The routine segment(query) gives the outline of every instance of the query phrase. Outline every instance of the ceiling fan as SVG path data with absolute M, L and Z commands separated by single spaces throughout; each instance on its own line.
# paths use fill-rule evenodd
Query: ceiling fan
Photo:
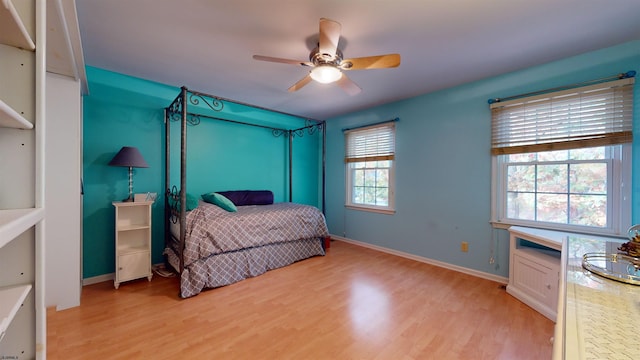
M 346 92 L 351 96 L 361 92 L 361 88 L 342 71 L 371 69 L 392 68 L 400 65 L 400 54 L 392 54 L 355 58 L 343 59 L 343 54 L 338 47 L 341 31 L 341 23 L 321 17 L 320 21 L 318 46 L 312 50 L 309 56 L 309 61 L 301 61 L 258 55 L 252 56 L 256 60 L 299 65 L 312 68 L 308 74 L 289 88 L 289 92 L 297 91 L 313 80 L 322 83 L 330 83 L 335 82 Z

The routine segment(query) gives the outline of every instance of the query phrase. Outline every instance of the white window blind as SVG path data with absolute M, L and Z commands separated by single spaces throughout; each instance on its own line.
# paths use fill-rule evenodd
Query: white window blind
M 394 123 L 387 123 L 383 124 L 351 130 L 345 132 L 346 151 L 345 160 L 346 163 L 355 162 L 372 161 L 393 160 L 395 149 L 395 127 Z
M 609 82 L 512 100 L 491 104 L 492 118 L 492 154 L 496 155 L 570 149 L 627 143 L 632 141 L 633 77 Z

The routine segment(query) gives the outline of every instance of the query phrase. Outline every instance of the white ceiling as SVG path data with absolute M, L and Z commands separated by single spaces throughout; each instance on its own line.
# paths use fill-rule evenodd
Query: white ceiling
M 76 0 L 85 64 L 174 86 L 186 86 L 191 89 L 280 111 L 321 119 L 513 71 L 633 40 L 640 40 L 640 0 L 273 0 Z M 342 23 L 341 48 L 347 58 L 393 53 L 401 54 L 402 62 L 399 68 L 351 71 L 347 75 L 364 90 L 355 96 L 349 96 L 336 85 L 323 85 L 313 82 L 297 92 L 289 93 L 286 89 L 307 74 L 309 68 L 252 60 L 254 54 L 293 59 L 306 60 L 317 41 L 319 20 L 322 16 Z

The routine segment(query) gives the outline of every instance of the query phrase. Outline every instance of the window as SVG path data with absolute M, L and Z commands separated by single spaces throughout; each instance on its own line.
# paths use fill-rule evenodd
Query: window
M 394 212 L 394 190 L 393 185 L 395 149 L 395 126 L 393 122 L 345 131 L 345 140 L 346 148 L 345 152 L 346 180 L 346 206 L 360 209 L 390 213 Z
M 613 235 L 622 235 L 630 225 L 631 163 L 632 92 L 633 78 L 492 104 L 492 133 L 493 173 L 492 220 L 496 226 L 519 225 L 580 232 Z

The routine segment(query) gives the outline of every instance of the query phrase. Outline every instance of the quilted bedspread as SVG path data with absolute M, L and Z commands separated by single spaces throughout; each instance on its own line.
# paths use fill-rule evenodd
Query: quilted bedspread
M 186 247 L 183 255 L 185 267 L 202 258 L 217 254 L 265 245 L 303 239 L 329 236 L 324 216 L 316 207 L 293 203 L 279 203 L 268 205 L 239 206 L 237 212 L 228 212 L 215 205 L 207 203 L 201 203 L 198 207 L 187 214 L 186 223 Z

